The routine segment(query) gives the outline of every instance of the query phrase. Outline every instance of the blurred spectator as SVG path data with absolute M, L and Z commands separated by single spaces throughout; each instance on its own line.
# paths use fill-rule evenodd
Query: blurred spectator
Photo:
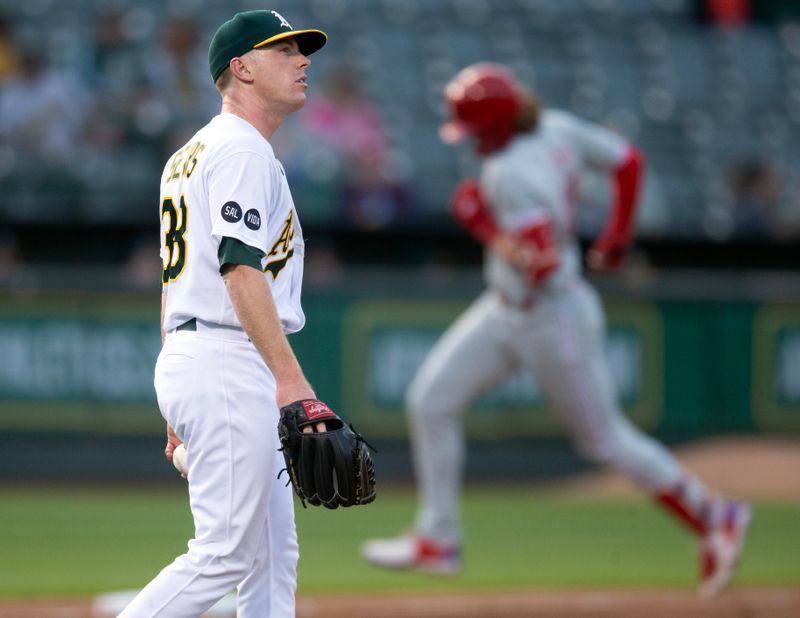
M 45 47 L 38 40 L 21 44 L 15 41 L 13 51 L 16 61 L 14 73 L 0 84 L 0 208 L 15 219 L 46 217 L 52 219 L 73 218 L 80 207 L 80 201 L 75 197 L 82 194 L 82 184 L 77 166 L 80 160 L 75 154 L 82 141 L 81 134 L 87 116 L 86 107 L 89 97 L 75 79 L 65 71 L 51 66 L 44 55 Z
M 87 189 L 83 202 L 84 217 L 91 220 L 142 220 L 153 212 L 147 189 L 157 179 L 164 161 L 169 117 L 168 106 L 163 102 L 150 72 L 152 34 L 156 16 L 143 9 L 124 10 L 106 7 L 94 15 L 94 36 L 88 72 L 93 97 L 90 122 L 85 133 L 80 162 Z
M 123 275 L 126 286 L 136 289 L 149 290 L 155 290 L 160 287 L 162 268 L 162 264 L 157 244 L 153 244 L 153 238 L 149 235 L 145 235 L 134 242 L 132 249 L 123 266 Z
M 347 66 L 342 65 L 331 70 L 326 77 L 324 84 L 324 93 L 310 100 L 302 113 L 305 126 L 316 136 L 338 149 L 342 154 L 359 163 L 380 161 L 384 155 L 387 147 L 382 118 L 374 104 L 363 97 L 357 75 Z
M 11 32 L 11 23 L 0 15 L 0 84 L 13 75 L 17 64 L 17 55 L 13 43 Z
M 301 173 L 307 182 L 325 184 L 331 191 L 321 197 L 334 203 L 334 211 L 330 218 L 335 221 L 343 217 L 350 224 L 362 229 L 375 229 L 406 222 L 410 214 L 411 202 L 408 189 L 393 177 L 388 140 L 382 118 L 375 104 L 362 95 L 358 76 L 348 67 L 343 65 L 330 70 L 324 83 L 324 93 L 311 98 L 298 116 L 300 136 L 292 137 L 298 148 L 286 154 L 286 161 L 291 171 Z
M 738 27 L 754 22 L 771 24 L 800 18 L 800 0 L 695 0 L 694 4 L 696 16 L 701 22 L 719 26 Z
M 315 234 L 314 238 L 308 242 L 304 259 L 304 285 L 308 284 L 315 289 L 329 289 L 339 286 L 344 275 L 344 270 L 336 250 L 335 244 L 331 239 L 324 236 Z
M 757 159 L 736 164 L 729 170 L 728 181 L 733 200 L 733 209 L 734 237 L 764 240 L 777 237 L 781 234 L 781 184 L 778 175 L 773 168 Z
M 141 225 L 151 220 L 153 178 L 157 178 L 165 159 L 200 121 L 215 113 L 220 101 L 207 72 L 207 12 L 189 11 L 203 4 L 192 0 L 157 4 L 132 2 L 48 3 L 5 2 L 0 17 L 0 210 L 9 220 L 113 222 Z M 641 133 L 646 154 L 653 153 L 639 210 L 638 237 L 706 237 L 708 191 L 716 195 L 714 222 L 723 221 L 715 240 L 724 241 L 734 232 L 734 215 L 740 220 L 735 232 L 741 238 L 751 228 L 772 239 L 795 234 L 794 214 L 800 207 L 789 200 L 796 149 L 792 140 L 797 127 L 794 81 L 797 52 L 796 29 L 764 26 L 800 15 L 800 0 L 690 0 L 700 16 L 716 15 L 715 23 L 740 24 L 742 29 L 758 29 L 756 37 L 741 36 L 757 53 L 750 59 L 731 56 L 727 63 L 738 72 L 721 71 L 722 56 L 737 49 L 735 36 L 706 59 L 710 30 L 690 27 L 677 39 L 654 36 L 642 49 L 654 57 L 663 54 L 671 68 L 665 75 L 685 100 L 676 101 L 675 118 L 697 114 L 710 118 L 707 130 L 698 136 L 673 134 L 626 102 L 617 128 Z M 373 60 L 368 52 L 347 66 L 312 64 L 308 104 L 293 123 L 285 124 L 272 143 L 293 182 L 293 192 L 307 226 L 364 230 L 431 224 L 442 231 L 438 217 L 446 192 L 442 181 L 423 172 L 431 167 L 411 159 L 420 154 L 419 135 L 436 135 L 435 101 L 426 95 L 440 68 L 450 62 L 443 49 L 432 52 L 428 69 L 398 54 L 398 80 L 383 83 L 383 73 L 372 73 Z M 707 97 L 699 81 L 708 69 L 712 85 L 723 78 L 747 86 L 738 103 L 758 121 L 767 106 L 787 152 L 774 151 L 779 179 L 751 181 L 743 169 L 731 170 L 730 186 L 742 204 L 730 209 L 715 174 L 713 188 L 702 170 L 696 182 L 682 173 L 687 166 L 699 170 L 707 155 L 728 151 L 725 132 L 717 129 L 716 97 Z M 605 75 L 618 75 L 634 95 L 646 87 L 633 40 L 610 40 L 618 35 L 599 31 L 591 35 L 599 49 L 619 52 L 620 72 L 599 50 L 596 59 Z M 577 222 L 582 237 L 591 236 L 603 220 L 608 191 L 604 178 L 581 178 L 581 203 L 597 208 L 582 208 Z M 544 83 L 570 74 L 569 61 L 546 46 L 530 65 Z M 377 41 L 369 31 L 349 42 L 351 23 L 343 23 L 335 39 L 368 51 Z M 664 10 L 656 1 L 629 14 L 642 23 L 657 22 Z M 778 182 L 779 207 L 759 206 L 770 182 Z M 742 156 L 758 156 L 759 144 L 744 137 L 735 151 Z M 437 159 L 437 169 L 450 170 L 464 163 L 448 153 Z M 775 75 L 748 75 L 773 55 Z M 385 110 L 367 96 L 372 87 L 387 92 Z M 509 19 L 530 19 L 526 10 L 508 7 Z M 616 2 L 614 11 L 627 16 L 627 3 Z M 407 174 L 414 168 L 422 172 L 410 184 Z M 693 17 L 682 11 L 673 14 L 688 23 Z M 378 10 L 367 18 L 380 22 L 385 16 Z M 208 12 L 222 10 L 221 3 L 208 3 Z M 455 11 L 455 7 L 426 8 L 422 11 Z M 480 24 L 459 26 L 478 34 Z M 776 81 L 774 88 L 763 90 L 759 84 Z M 21 37 L 35 45 L 20 46 Z
M 144 82 L 146 78 L 146 68 L 144 52 L 136 43 L 132 31 L 125 18 L 125 14 L 122 10 L 110 9 L 95 14 L 94 25 L 93 48 L 91 62 L 91 76 L 93 87 L 106 96 L 113 95 L 122 96 L 129 93 L 131 89 Z
M 171 17 L 166 23 L 160 37 L 160 42 L 147 62 L 148 71 L 161 103 L 167 106 L 169 124 L 166 148 L 167 157 L 189 139 L 198 125 L 219 112 L 220 96 L 214 87 L 207 69 L 207 43 L 202 36 L 196 20 L 191 17 Z
M 109 130 L 101 130 L 104 140 L 113 134 L 115 148 L 134 147 L 144 147 L 160 153 L 165 147 L 164 131 L 168 121 L 168 110 L 155 85 L 150 69 L 149 47 L 137 40 L 143 36 L 131 25 L 132 21 L 124 11 L 110 10 L 98 14 L 95 19 L 95 35 L 90 78 L 96 100 L 94 117 Z M 102 140 L 103 147 L 113 145 Z M 98 137 L 93 133 L 92 138 Z
M 18 271 L 21 264 L 21 257 L 16 237 L 12 229 L 4 225 L 0 224 L 0 286 L 5 286 L 9 284 L 14 280 L 15 276 Z
M 753 9 L 752 0 L 696 0 L 695 5 L 695 9 L 698 17 L 702 22 L 717 26 L 741 26 L 746 24 L 752 19 Z
M 15 149 L 32 154 L 46 163 L 51 163 L 68 160 L 76 146 L 85 117 L 86 96 L 67 75 L 49 65 L 38 45 L 26 44 L 18 50 L 19 61 L 16 72 L 0 87 L 0 140 Z

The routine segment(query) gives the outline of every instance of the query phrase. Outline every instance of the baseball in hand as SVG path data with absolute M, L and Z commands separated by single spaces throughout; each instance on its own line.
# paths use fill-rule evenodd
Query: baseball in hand
M 185 445 L 181 442 L 174 450 L 172 460 L 174 467 L 180 472 L 182 476 L 186 477 L 188 476 L 188 472 L 187 451 Z

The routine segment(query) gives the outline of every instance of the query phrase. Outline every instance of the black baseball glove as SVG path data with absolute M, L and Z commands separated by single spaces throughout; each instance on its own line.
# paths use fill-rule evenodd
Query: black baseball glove
M 315 398 L 296 401 L 281 408 L 278 429 L 282 450 L 291 482 L 304 507 L 306 502 L 315 506 L 321 505 L 331 509 L 369 503 L 376 498 L 374 467 L 366 442 L 352 427 L 347 425 L 324 403 Z M 314 427 L 322 421 L 326 426 L 326 432 L 315 432 Z M 302 430 L 308 426 L 313 430 L 307 433 Z

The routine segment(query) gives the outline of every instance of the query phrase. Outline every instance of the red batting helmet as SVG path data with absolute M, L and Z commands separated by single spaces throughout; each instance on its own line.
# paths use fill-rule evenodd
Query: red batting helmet
M 504 147 L 515 133 L 515 127 L 521 103 L 520 98 L 522 88 L 511 72 L 505 67 L 498 64 L 485 62 L 471 65 L 460 72 L 446 85 L 444 93 L 449 112 L 450 118 L 440 129 L 440 136 L 446 143 L 456 143 L 468 135 L 476 140 L 476 151 L 481 154 L 488 154 Z

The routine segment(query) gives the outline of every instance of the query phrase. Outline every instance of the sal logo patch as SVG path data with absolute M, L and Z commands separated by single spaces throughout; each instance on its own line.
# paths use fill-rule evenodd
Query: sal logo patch
M 261 226 L 261 219 L 258 211 L 254 209 L 250 209 L 245 213 L 244 218 L 244 222 L 247 227 L 252 230 L 258 230 Z
M 242 209 L 235 201 L 229 201 L 222 206 L 221 215 L 224 220 L 231 223 L 236 223 L 242 219 Z

